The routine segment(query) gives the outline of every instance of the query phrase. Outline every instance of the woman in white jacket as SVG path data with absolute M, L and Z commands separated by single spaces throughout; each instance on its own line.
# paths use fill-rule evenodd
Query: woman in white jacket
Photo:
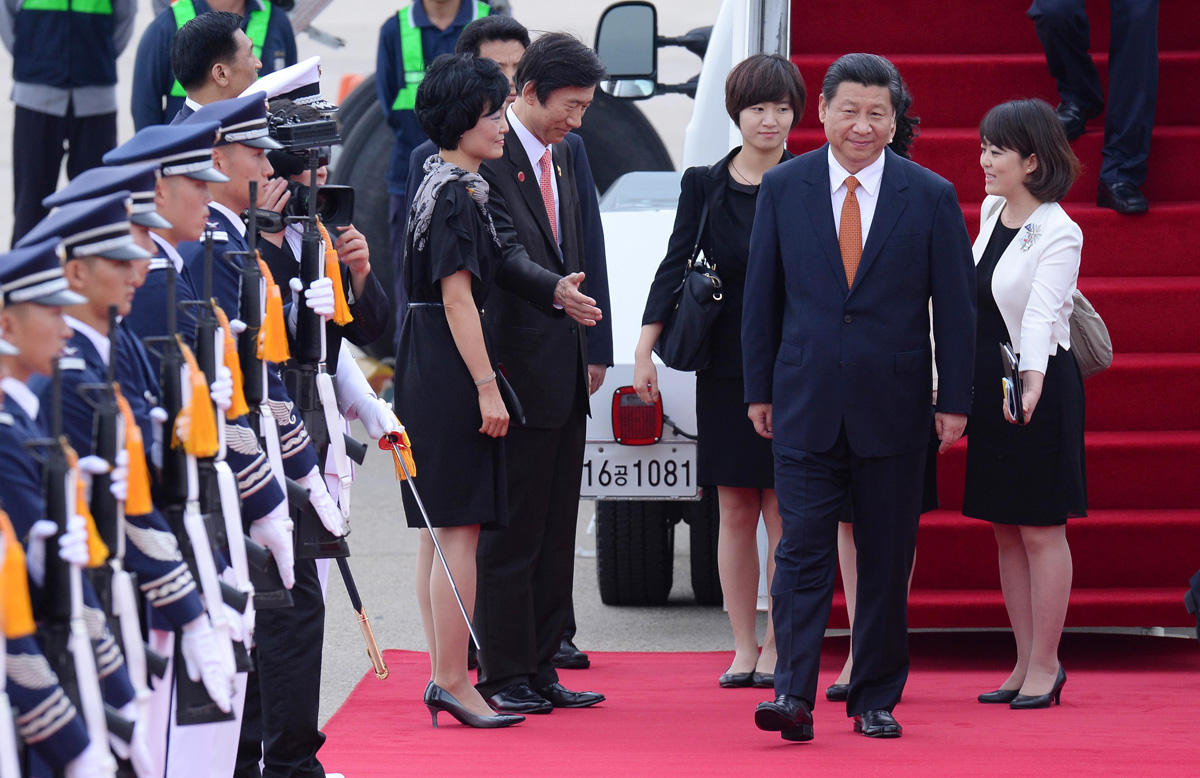
M 987 195 L 982 208 L 980 233 L 973 247 L 977 269 L 978 315 L 974 400 L 970 420 L 963 515 L 991 521 L 997 538 L 1002 588 L 1017 647 L 1017 665 L 998 690 L 978 696 L 981 703 L 1007 703 L 1014 709 L 1046 707 L 1059 700 L 1066 676 L 1057 654 L 1071 587 L 1072 563 L 1065 533 L 1066 518 L 1086 515 L 1086 485 L 1084 467 L 1084 399 L 1082 379 L 1070 349 L 1069 321 L 1081 257 L 1082 233 L 1059 204 L 1079 173 L 1079 164 L 1051 107 L 1040 100 L 1017 100 L 994 107 L 980 123 L 981 159 Z M 1012 414 L 1002 399 L 1003 343 L 1019 355 L 1021 413 Z

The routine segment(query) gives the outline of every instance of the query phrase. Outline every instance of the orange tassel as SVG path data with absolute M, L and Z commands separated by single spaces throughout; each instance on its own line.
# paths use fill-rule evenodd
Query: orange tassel
M 218 439 L 215 410 L 210 396 L 206 378 L 190 348 L 177 336 L 179 346 L 189 369 L 188 380 L 191 390 L 191 396 L 187 405 L 177 415 L 172 443 L 173 447 L 182 446 L 186 453 L 199 457 L 213 457 L 218 451 Z
M 36 628 L 34 623 L 28 586 L 28 576 L 24 550 L 6 513 L 0 509 L 0 542 L 6 549 L 0 569 L 0 626 L 6 639 L 16 639 L 34 634 Z
M 125 430 L 125 447 L 128 457 L 128 485 L 125 511 L 127 515 L 139 516 L 151 513 L 153 508 L 150 490 L 150 479 L 142 434 L 133 415 L 130 404 L 116 388 L 116 402 L 124 420 Z
M 94 568 L 103 565 L 109 557 L 109 549 L 100 536 L 88 503 L 88 496 L 84 487 L 83 479 L 76 470 L 76 500 L 75 513 L 84 520 L 87 533 L 87 543 L 89 556 L 88 567 Z M 63 436 L 60 440 L 67 458 L 69 467 L 73 469 L 77 467 L 79 457 Z
M 400 433 L 401 440 L 392 450 L 396 479 L 402 481 L 406 480 L 405 470 L 401 465 L 400 457 L 403 457 L 403 463 L 409 473 L 415 478 L 417 474 L 415 460 L 413 456 L 411 442 L 406 430 Z
M 226 419 L 232 421 L 248 413 L 249 409 L 244 396 L 244 379 L 237 350 L 237 345 L 231 330 L 228 317 L 214 299 L 212 305 L 224 334 L 224 361 L 232 376 L 233 395 L 230 408 L 226 412 Z
M 333 322 L 342 326 L 352 323 L 354 319 L 347 302 L 343 284 L 340 261 L 334 244 L 326 228 L 318 217 L 317 225 L 325 246 L 325 275 L 331 279 L 335 303 Z
M 258 350 L 258 358 L 271 362 L 280 363 L 286 362 L 290 357 L 288 346 L 286 327 L 283 314 L 283 304 L 281 292 L 272 275 L 267 264 L 259 256 L 257 261 L 266 286 L 266 311 L 259 331 Z

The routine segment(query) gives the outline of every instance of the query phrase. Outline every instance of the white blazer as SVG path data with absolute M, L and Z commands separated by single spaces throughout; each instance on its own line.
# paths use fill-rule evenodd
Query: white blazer
M 1045 373 L 1049 357 L 1056 354 L 1059 348 L 1070 349 L 1069 319 L 1073 309 L 1072 295 L 1075 290 L 1081 261 L 1082 232 L 1058 203 L 1042 203 L 1028 218 L 999 260 L 992 281 L 992 292 L 1012 340 L 1013 349 L 1020 354 L 1020 369 Z M 988 196 L 982 204 L 980 232 L 973 246 L 974 261 L 978 265 L 1000 216 L 1005 200 L 998 196 Z

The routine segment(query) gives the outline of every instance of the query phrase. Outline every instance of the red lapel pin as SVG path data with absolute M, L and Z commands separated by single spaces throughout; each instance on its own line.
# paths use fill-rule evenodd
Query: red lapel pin
M 525 180 L 525 176 L 523 172 L 519 171 L 517 177 L 519 182 L 523 182 Z

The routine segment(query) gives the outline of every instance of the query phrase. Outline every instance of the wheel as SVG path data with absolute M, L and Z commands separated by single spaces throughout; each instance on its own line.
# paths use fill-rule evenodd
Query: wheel
M 608 605 L 660 605 L 666 602 L 673 584 L 674 542 L 674 519 L 668 510 L 673 506 L 664 502 L 598 501 L 597 506 L 597 571 L 602 602 Z
M 575 131 L 584 140 L 590 165 L 597 188 L 602 195 L 619 176 L 632 171 L 670 171 L 675 169 L 670 156 L 654 128 L 642 113 L 631 101 L 613 97 L 597 89 L 592 103 L 589 107 L 581 127 Z
M 340 106 L 336 115 L 343 140 L 346 139 L 365 113 L 372 109 L 381 113 L 375 89 L 375 74 L 370 74 L 353 89 Z
M 689 525 L 690 548 L 690 567 L 692 587 L 698 604 L 719 606 L 724 604 L 718 565 L 719 505 L 715 488 L 706 488 L 700 501 L 686 505 L 683 512 L 683 518 Z

